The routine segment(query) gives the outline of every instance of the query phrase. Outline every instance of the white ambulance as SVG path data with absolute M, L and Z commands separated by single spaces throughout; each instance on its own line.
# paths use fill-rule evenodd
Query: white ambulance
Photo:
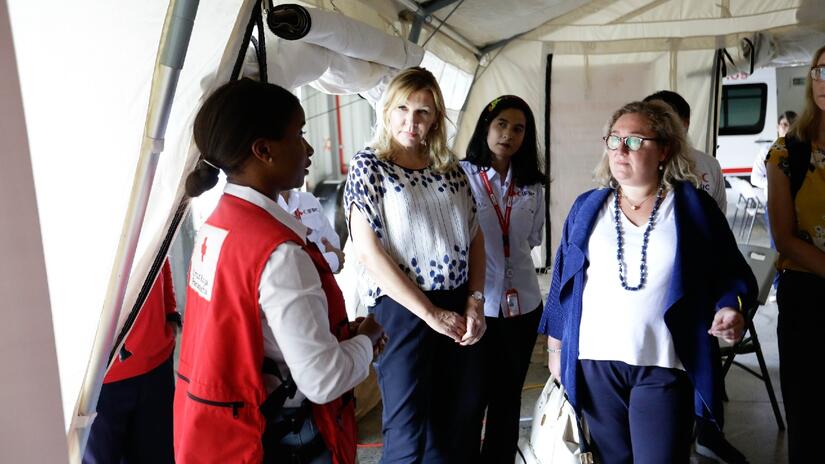
M 716 156 L 720 163 L 724 176 L 749 177 L 756 157 L 764 152 L 777 137 L 777 116 L 788 110 L 800 113 L 804 106 L 804 96 L 805 82 L 808 66 L 795 66 L 793 67 L 767 68 L 756 69 L 752 75 L 740 73 L 724 79 L 720 107 L 718 140 Z

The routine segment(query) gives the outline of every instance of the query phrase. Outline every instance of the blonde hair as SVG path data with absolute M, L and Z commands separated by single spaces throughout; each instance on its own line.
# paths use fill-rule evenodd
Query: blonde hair
M 625 105 L 614 113 L 608 123 L 605 131 L 607 136 L 619 117 L 628 114 L 638 114 L 646 118 L 650 128 L 655 134 L 656 141 L 668 155 L 662 163 L 663 169 L 660 174 L 663 183 L 667 189 L 673 189 L 675 181 L 687 181 L 698 187 L 700 182 L 693 171 L 694 163 L 689 154 L 689 145 L 686 138 L 685 129 L 679 117 L 675 114 L 670 106 L 659 100 L 645 102 L 632 102 Z M 595 181 L 602 187 L 617 188 L 619 184 L 610 171 L 608 152 L 606 145 L 602 157 L 594 172 Z
M 390 114 L 393 108 L 405 103 L 412 93 L 422 90 L 428 90 L 432 95 L 435 106 L 434 120 L 428 132 L 424 141 L 432 167 L 437 172 L 444 173 L 457 167 L 458 157 L 447 147 L 446 114 L 444 100 L 439 86 L 433 74 L 421 67 L 413 67 L 402 71 L 392 79 L 387 89 L 383 103 L 381 116 L 383 124 L 378 124 L 373 139 L 370 144 L 379 159 L 392 161 L 399 150 L 397 142 L 393 139 L 390 126 Z
M 788 134 L 801 141 L 812 142 L 816 140 L 823 115 L 813 98 L 812 79 L 809 72 L 806 80 L 805 101 L 806 101 L 804 110 L 789 130 Z M 810 69 L 813 69 L 818 61 L 825 51 L 825 45 L 817 50 L 814 54 Z

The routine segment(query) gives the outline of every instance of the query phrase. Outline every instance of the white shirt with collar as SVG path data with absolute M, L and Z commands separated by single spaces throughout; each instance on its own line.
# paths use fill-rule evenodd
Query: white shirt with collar
M 339 272 L 340 265 L 337 255 L 333 252 L 327 252 L 322 240 L 326 238 L 333 247 L 341 249 L 339 237 L 324 214 L 319 200 L 311 193 L 294 190 L 290 190 L 288 200 L 284 201 L 280 194 L 277 199 L 279 206 L 294 216 L 309 229 L 308 239 L 318 246 L 333 272 Z
M 510 288 L 515 288 L 518 294 L 521 313 L 525 314 L 537 309 L 541 302 L 541 295 L 530 249 L 541 244 L 545 216 L 544 188 L 539 184 L 514 189 L 515 198 L 513 202 L 509 227 L 510 237 L 510 258 L 513 274 L 511 279 L 505 278 L 505 261 L 501 226 L 496 213 L 480 175 L 481 168 L 467 161 L 461 161 L 460 165 L 466 172 L 478 210 L 478 219 L 484 235 L 486 260 L 485 295 L 485 317 L 500 317 L 505 304 L 504 293 Z M 491 168 L 486 171 L 493 193 L 497 199 L 502 215 L 506 215 L 506 202 L 504 198 L 511 183 L 512 171 L 511 166 L 503 185 L 497 171 Z
M 264 355 L 276 361 L 283 376 L 290 371 L 298 389 L 296 396 L 285 403 L 286 407 L 298 406 L 305 398 L 320 404 L 331 401 L 351 389 L 366 378 L 373 355 L 372 344 L 367 336 L 362 335 L 340 342 L 330 333 L 326 297 L 321 285 L 320 277 L 311 259 L 298 243 L 285 242 L 272 253 L 262 272 L 259 287 L 260 314 L 263 331 Z M 308 229 L 285 211 L 273 200 L 251 188 L 228 183 L 223 193 L 238 197 L 262 208 L 305 240 Z M 278 385 L 277 378 L 266 376 L 267 391 L 273 391 Z

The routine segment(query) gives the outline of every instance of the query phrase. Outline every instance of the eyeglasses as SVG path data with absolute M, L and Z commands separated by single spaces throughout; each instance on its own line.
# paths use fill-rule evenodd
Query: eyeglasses
M 810 76 L 813 80 L 818 81 L 825 81 L 825 66 L 819 66 L 812 68 L 810 71 Z
M 640 149 L 644 141 L 651 140 L 656 141 L 660 140 L 658 138 L 634 136 L 621 137 L 616 135 L 611 135 L 603 137 L 603 139 L 608 149 L 614 150 L 619 149 L 622 143 L 631 151 L 636 151 Z

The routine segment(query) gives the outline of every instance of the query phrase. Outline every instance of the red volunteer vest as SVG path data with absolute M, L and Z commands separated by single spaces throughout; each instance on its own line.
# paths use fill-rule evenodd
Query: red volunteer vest
M 158 367 L 171 356 L 175 343 L 175 331 L 171 324 L 167 322 L 167 315 L 176 312 L 176 304 L 169 261 L 167 260 L 164 264 L 152 287 L 124 344 L 124 348 L 132 355 L 122 361 L 118 355 L 104 378 L 104 383 L 110 383 L 142 375 Z
M 263 341 L 258 299 L 260 277 L 269 257 L 278 246 L 287 241 L 303 243 L 296 234 L 260 207 L 226 193 L 197 236 L 191 265 L 174 407 L 174 436 L 175 456 L 177 464 L 226 462 L 243 463 L 260 463 L 263 458 L 262 436 L 266 420 L 259 410 L 267 395 L 262 376 Z M 356 452 L 356 428 L 353 403 L 340 398 L 324 405 L 313 405 L 313 416 L 336 464 L 354 464 Z M 315 246 L 308 245 L 303 248 L 311 257 L 318 271 L 329 306 L 330 331 L 341 341 L 350 337 L 343 297 L 324 259 Z

